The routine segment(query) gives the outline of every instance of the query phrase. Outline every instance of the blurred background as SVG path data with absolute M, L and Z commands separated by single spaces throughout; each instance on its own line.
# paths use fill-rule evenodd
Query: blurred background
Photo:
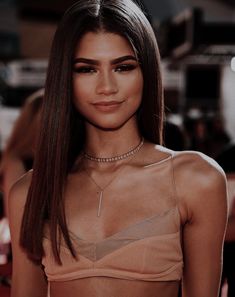
M 235 173 L 235 18 L 235 0 L 135 0 L 145 9 L 153 26 L 159 45 L 162 58 L 162 66 L 166 108 L 165 141 L 166 146 L 176 150 L 193 149 L 203 152 L 217 160 L 228 174 Z M 44 87 L 51 42 L 57 25 L 64 11 L 76 0 L 42 0 L 38 1 L 26 0 L 0 0 L 0 152 L 4 152 L 6 145 L 27 98 L 34 92 Z M 1 249 L 1 241 L 4 237 L 0 231 L 0 254 L 5 252 L 4 248 Z M 0 217 L 3 217 L 3 198 Z M 230 195 L 234 195 L 233 188 Z M 7 285 L 7 278 L 3 280 Z M 23 133 L 27 134 L 27 128 Z
M 178 125 L 184 135 L 184 147 L 200 150 L 214 157 L 218 154 L 224 141 L 235 141 L 235 94 L 235 0 L 226 0 L 135 0 L 143 5 L 149 15 L 157 37 L 162 58 L 162 65 L 164 80 L 167 122 Z M 0 0 L 0 150 L 3 150 L 15 120 L 18 116 L 20 109 L 28 95 L 44 86 L 50 47 L 57 23 L 65 10 L 76 1 L 72 0 L 43 0 L 39 1 L 21 0 Z M 209 145 L 209 141 L 214 140 L 215 144 Z

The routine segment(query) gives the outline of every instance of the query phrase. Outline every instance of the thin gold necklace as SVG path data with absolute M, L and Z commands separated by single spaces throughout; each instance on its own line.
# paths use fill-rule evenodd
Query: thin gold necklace
M 102 188 L 88 172 L 86 168 L 85 171 L 90 180 L 97 186 L 99 190 L 98 192 L 99 196 L 99 200 L 97 212 L 97 217 L 100 217 L 102 204 L 103 200 L 103 195 L 104 191 L 116 178 L 118 175 L 119 171 L 118 169 L 118 173 L 103 187 Z
M 86 174 L 93 183 L 97 186 L 99 190 L 98 195 L 99 193 L 99 200 L 97 213 L 97 217 L 100 217 L 102 205 L 103 200 L 104 190 L 115 180 L 119 173 L 120 169 L 118 171 L 116 175 L 103 187 L 100 186 L 96 181 L 89 173 L 85 167 L 84 168 Z M 140 148 L 143 146 L 144 142 L 144 140 L 142 139 L 140 144 L 133 150 L 135 150 L 133 154 L 132 152 L 131 155 L 127 156 L 132 156 L 132 157 L 139 152 Z M 127 157 L 124 157 L 121 159 L 126 159 Z M 138 150 L 135 149 L 138 147 Z M 114 162 L 112 161 L 108 161 L 109 162 Z M 104 161 L 104 162 L 108 162 L 106 161 Z M 101 161 L 96 161 L 99 162 Z

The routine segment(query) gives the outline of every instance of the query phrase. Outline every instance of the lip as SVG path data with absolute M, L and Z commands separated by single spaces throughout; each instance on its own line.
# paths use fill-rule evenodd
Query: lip
M 112 100 L 114 101 L 99 101 L 92 104 L 96 105 L 107 106 L 113 105 L 117 105 L 122 103 L 124 101 L 116 101 Z
M 103 112 L 110 111 L 114 111 L 119 108 L 124 101 L 125 100 L 121 101 L 117 101 L 111 100 L 113 101 L 99 101 L 92 104 L 96 107 L 95 108 L 101 111 L 105 111 Z

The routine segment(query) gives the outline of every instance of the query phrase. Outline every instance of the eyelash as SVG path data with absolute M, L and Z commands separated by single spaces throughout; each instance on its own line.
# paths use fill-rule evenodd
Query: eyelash
M 74 67 L 74 72 L 84 74 L 88 74 L 95 73 L 96 71 L 96 69 L 92 67 L 88 66 L 83 66 L 75 68 Z M 131 71 L 135 69 L 136 69 L 137 66 L 132 64 L 122 64 L 124 65 L 120 65 L 115 68 L 115 72 L 126 72 Z
M 115 71 L 118 72 L 125 72 L 130 71 L 136 69 L 137 66 L 132 64 L 122 64 L 124 65 L 119 65 L 121 66 L 116 67 Z
M 85 74 L 88 73 L 94 73 L 95 71 L 95 69 L 91 67 L 87 66 L 82 66 L 80 67 L 74 68 L 74 72 L 79 73 Z

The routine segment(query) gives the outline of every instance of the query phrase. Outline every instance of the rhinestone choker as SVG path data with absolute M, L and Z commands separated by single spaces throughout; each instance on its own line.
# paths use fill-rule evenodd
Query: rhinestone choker
M 135 154 L 140 150 L 144 143 L 144 138 L 142 138 L 141 141 L 136 147 L 125 153 L 117 156 L 111 157 L 98 157 L 92 156 L 88 154 L 85 152 L 83 152 L 83 156 L 87 159 L 92 160 L 90 161 L 101 162 L 113 162 L 125 159 Z

